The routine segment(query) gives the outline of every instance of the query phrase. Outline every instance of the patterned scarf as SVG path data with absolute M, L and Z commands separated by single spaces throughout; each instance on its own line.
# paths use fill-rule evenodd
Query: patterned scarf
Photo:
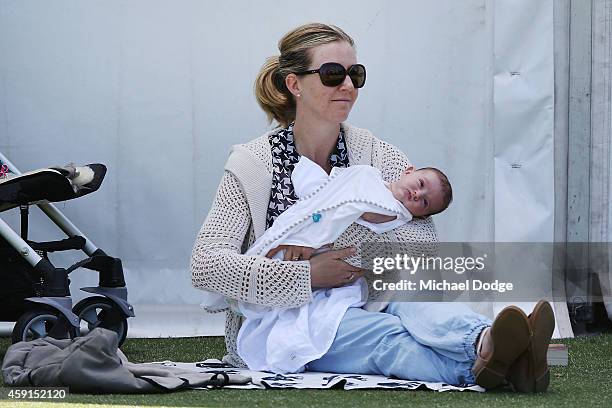
M 300 157 L 296 149 L 294 142 L 293 128 L 294 124 L 292 123 L 286 128 L 282 129 L 278 132 L 269 136 L 269 140 L 271 147 L 272 157 L 273 173 L 271 193 L 267 214 L 266 223 L 266 228 L 270 227 L 276 218 L 297 201 L 291 178 L 292 172 Z M 345 140 L 344 131 L 341 126 L 335 150 L 331 153 L 329 160 L 332 167 L 349 167 L 348 154 Z

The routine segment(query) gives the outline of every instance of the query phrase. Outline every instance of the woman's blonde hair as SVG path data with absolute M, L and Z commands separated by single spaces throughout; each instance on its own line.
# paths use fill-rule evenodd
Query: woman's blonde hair
M 354 46 L 354 40 L 339 27 L 318 23 L 310 23 L 298 27 L 284 35 L 277 44 L 281 55 L 268 58 L 256 78 L 254 88 L 257 101 L 268 117 L 269 121 L 275 120 L 284 127 L 295 120 L 296 107 L 294 98 L 285 85 L 285 80 L 288 74 L 309 69 L 311 58 L 310 50 L 318 46 L 336 41 L 345 41 Z

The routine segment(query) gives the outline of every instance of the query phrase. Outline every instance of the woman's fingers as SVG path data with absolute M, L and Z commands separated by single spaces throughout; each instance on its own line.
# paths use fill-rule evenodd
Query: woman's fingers
M 365 274 L 366 270 L 358 267 L 353 266 L 342 260 L 335 260 L 336 265 L 337 265 L 335 269 L 333 287 L 340 287 L 354 282 Z
M 312 255 L 313 254 L 315 250 L 312 248 L 308 247 L 304 247 L 301 253 L 300 259 L 303 260 L 307 260 L 311 259 Z
M 346 274 L 355 276 L 357 278 L 363 276 L 366 272 L 366 270 L 362 268 L 356 267 L 344 262 L 346 266 L 344 270 Z
M 320 288 L 339 287 L 353 282 L 365 274 L 368 270 L 353 266 L 343 260 L 356 253 L 355 248 L 345 248 L 340 250 L 330 251 L 313 256 L 310 260 L 311 274 L 311 283 L 314 288 Z
M 351 267 L 350 273 L 354 273 L 359 276 L 363 276 L 367 271 L 367 270 L 362 268 L 356 267 Z
M 334 287 L 338 287 L 353 283 L 358 279 L 363 276 L 363 273 L 359 271 L 352 272 L 346 271 L 347 272 L 343 273 L 335 283 Z
M 283 260 L 286 261 L 294 261 L 299 260 L 299 254 L 296 254 L 296 252 L 295 247 L 289 246 L 288 246 L 285 252 Z
M 279 252 L 287 247 L 286 245 L 281 245 L 277 247 L 270 250 L 266 255 L 267 258 L 272 258 Z
M 347 248 L 346 248 L 328 252 L 335 258 L 333 259 L 342 259 L 355 255 L 357 251 L 354 247 L 349 247 Z
M 281 245 L 269 251 L 266 257 L 270 258 L 277 254 L 279 251 L 284 250 L 283 260 L 288 261 L 309 260 L 314 252 L 314 248 L 301 246 L 287 245 Z
M 288 261 L 307 260 L 311 259 L 315 251 L 314 249 L 315 248 L 289 245 L 279 245 L 279 246 L 270 250 L 266 255 L 267 258 L 273 258 L 279 251 L 285 250 L 283 260 Z M 356 249 L 352 247 L 326 252 L 325 254 L 333 259 L 343 259 L 351 256 L 356 253 Z M 324 246 L 330 248 L 333 246 L 333 242 Z

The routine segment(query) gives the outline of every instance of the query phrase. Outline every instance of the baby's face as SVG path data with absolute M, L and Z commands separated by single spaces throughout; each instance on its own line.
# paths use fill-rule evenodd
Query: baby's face
M 415 217 L 423 217 L 436 212 L 443 207 L 444 200 L 440 180 L 438 176 L 431 170 L 416 170 L 411 166 L 404 171 L 399 181 L 392 184 L 392 192 L 395 198 L 400 201 L 411 214 Z

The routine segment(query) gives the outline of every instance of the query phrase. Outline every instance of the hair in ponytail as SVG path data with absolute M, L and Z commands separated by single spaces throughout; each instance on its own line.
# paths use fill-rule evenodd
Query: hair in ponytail
M 318 46 L 336 41 L 345 41 L 354 46 L 354 40 L 341 29 L 335 26 L 318 23 L 311 23 L 298 27 L 284 35 L 278 43 L 280 55 L 268 58 L 257 75 L 254 88 L 257 101 L 268 117 L 269 121 L 275 120 L 284 127 L 295 120 L 296 108 L 294 96 L 290 93 L 285 84 L 285 79 L 288 74 L 308 69 L 311 62 L 310 50 Z
M 284 79 L 279 73 L 279 56 L 274 56 L 267 59 L 256 78 L 255 85 L 255 93 L 258 103 L 267 115 L 269 122 L 275 120 L 284 126 L 288 125 L 295 117 L 295 102 L 293 97 L 284 84 Z

